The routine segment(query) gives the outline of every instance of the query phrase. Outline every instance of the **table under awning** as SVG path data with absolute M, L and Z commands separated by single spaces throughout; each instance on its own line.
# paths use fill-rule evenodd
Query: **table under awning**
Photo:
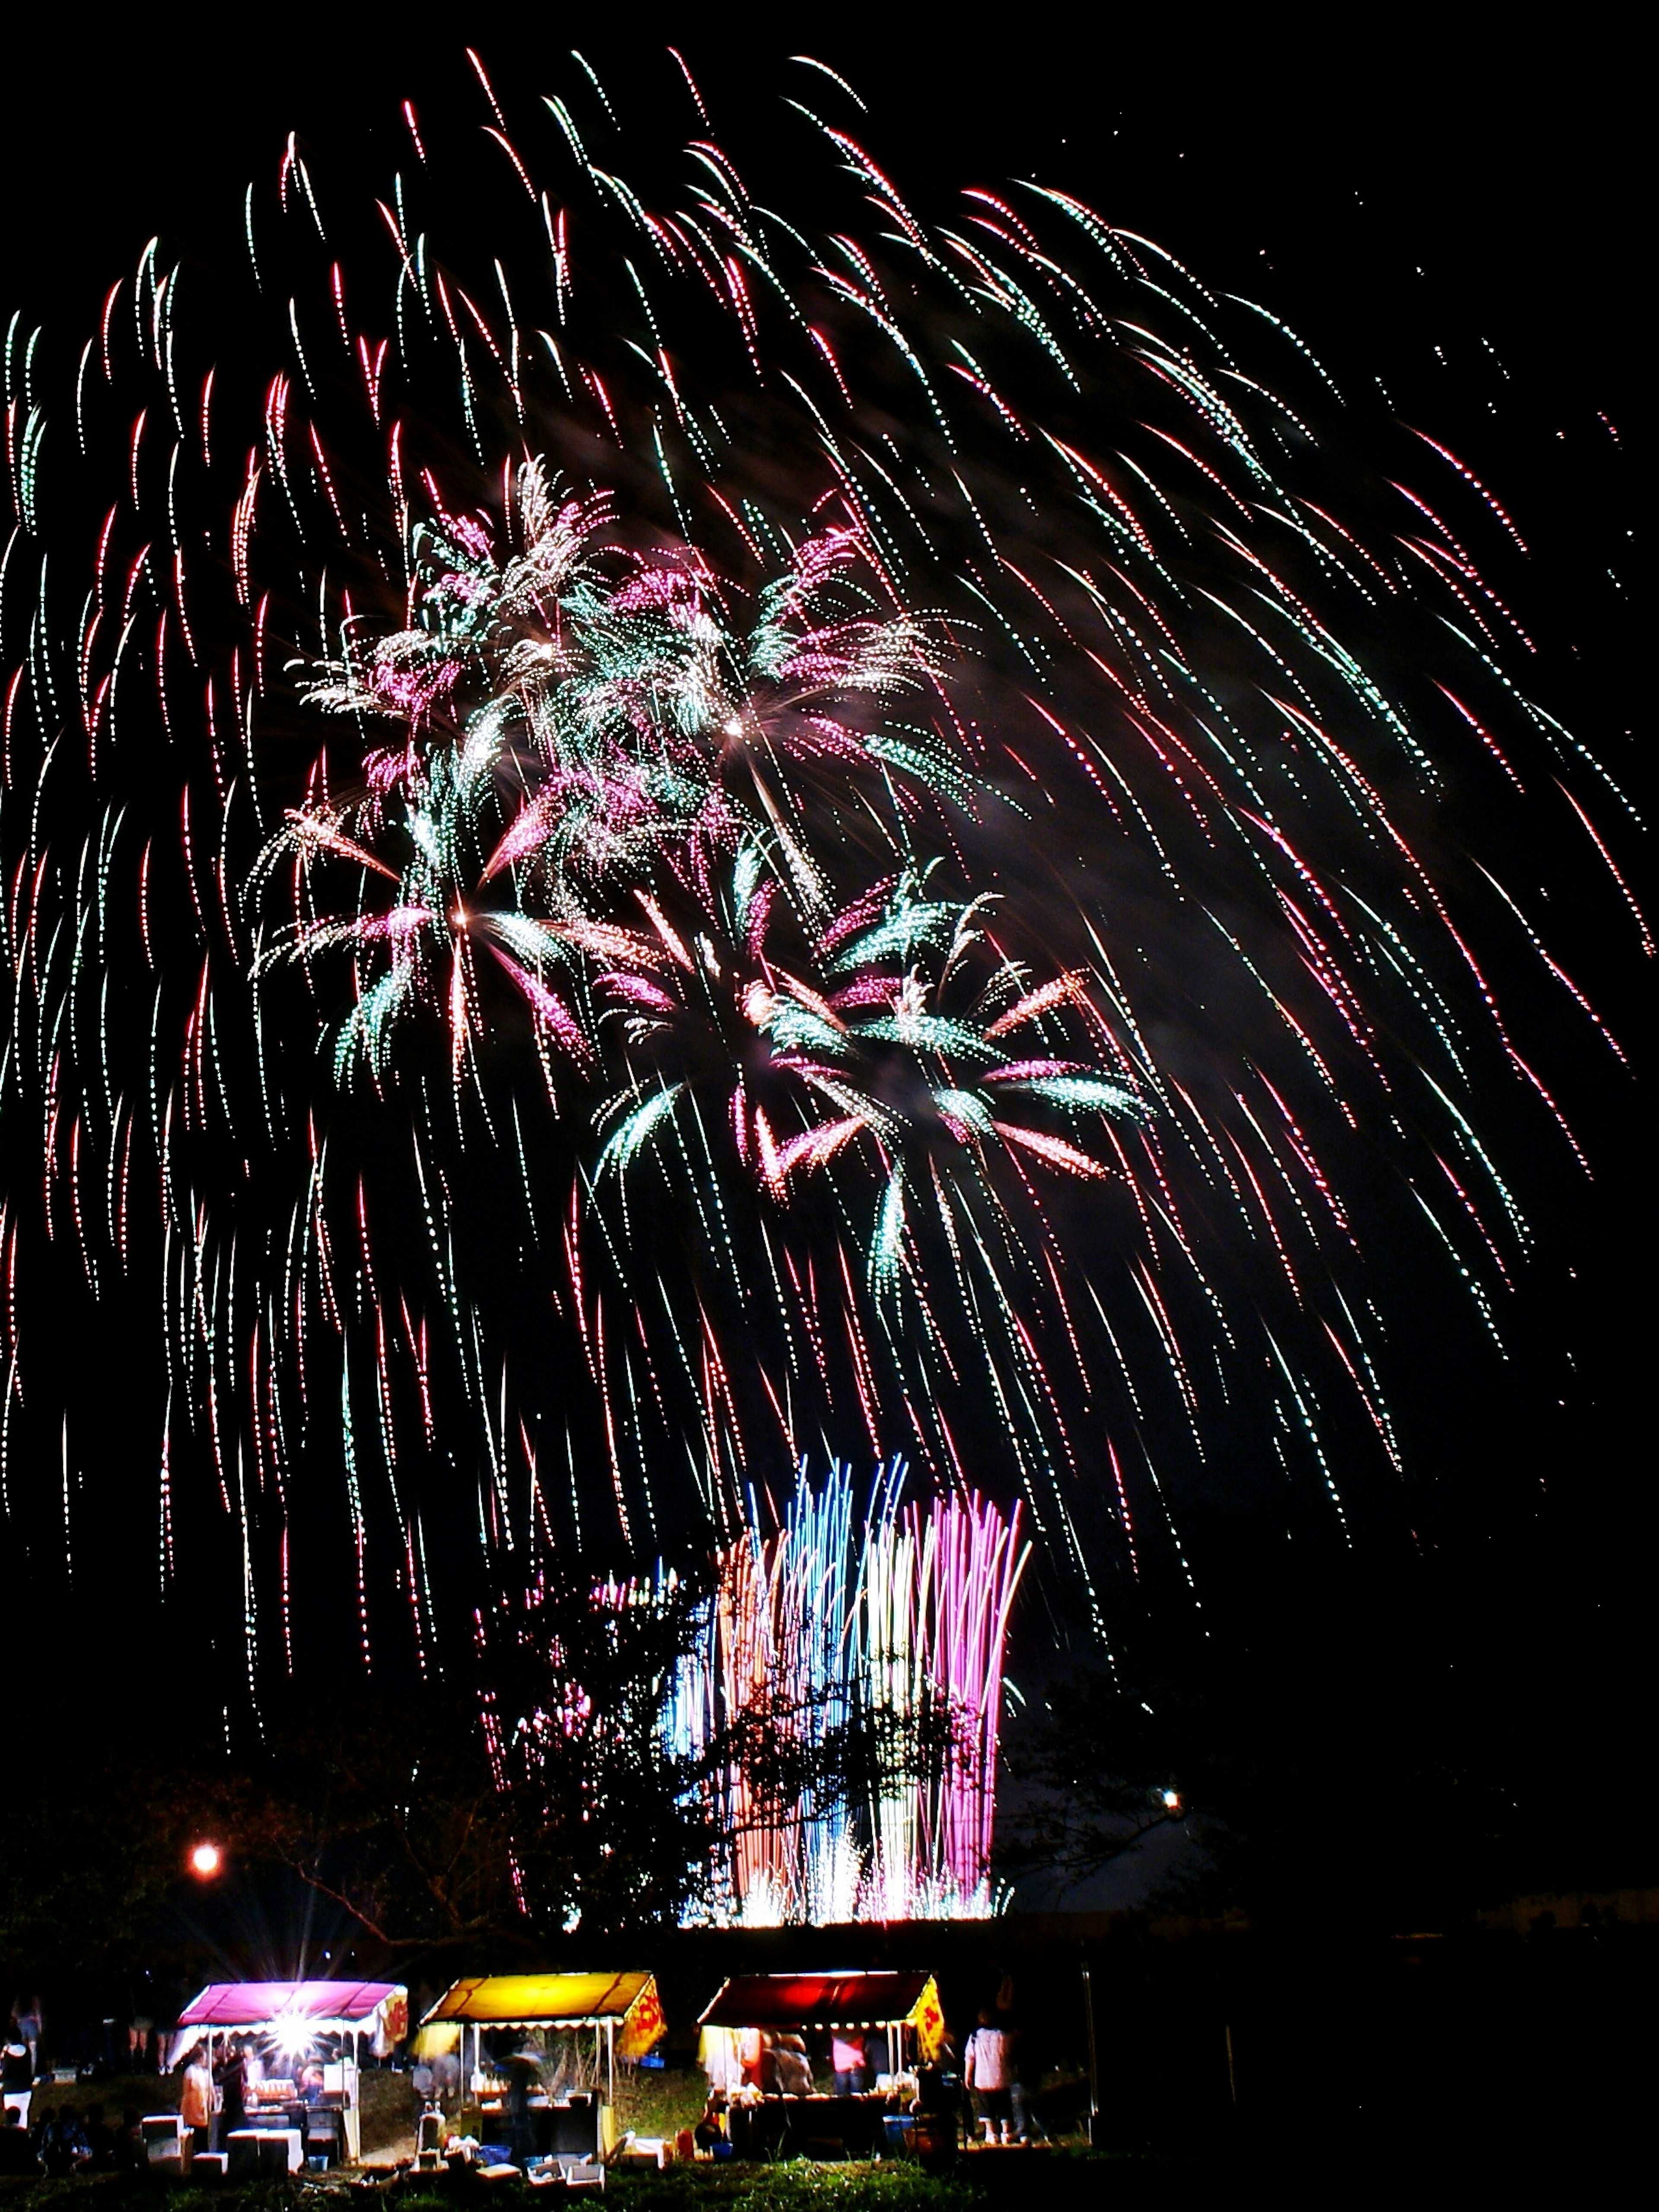
M 422 2027 L 453 2023 L 473 2026 L 476 2039 L 485 2028 L 592 2030 L 605 2042 L 611 2101 L 614 2103 L 615 2060 L 644 2057 L 665 2033 L 665 2024 L 654 1976 L 643 1971 L 606 1973 L 547 1973 L 469 1978 L 456 1981 L 423 2018 Z
M 702 2014 L 700 2057 L 714 2087 L 725 2087 L 730 2094 L 728 2130 L 738 2157 L 866 2157 L 881 2154 L 891 2126 L 903 2124 L 901 2102 L 915 2093 L 906 2070 L 905 2037 L 910 2032 L 918 2057 L 932 2063 L 943 2051 L 945 2024 L 935 1978 L 919 1970 L 733 1977 L 726 1981 Z M 887 2048 L 885 2069 L 878 2072 L 873 2089 L 826 2095 L 769 2079 L 766 2046 L 774 2041 L 800 2052 L 803 2033 L 884 2033 Z
M 700 2026 L 735 2030 L 787 2031 L 912 2027 L 924 2057 L 935 2057 L 943 2041 L 944 2022 L 935 1978 L 923 1972 L 880 1972 L 737 1977 L 726 1981 L 701 2017 Z

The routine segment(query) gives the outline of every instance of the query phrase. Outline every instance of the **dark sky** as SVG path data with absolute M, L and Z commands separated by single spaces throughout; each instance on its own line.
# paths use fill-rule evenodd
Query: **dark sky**
M 672 11 L 630 9 L 625 34 L 584 25 L 579 41 L 605 81 L 629 98 L 630 68 L 655 35 L 679 42 L 720 102 L 773 100 L 787 53 L 807 50 L 843 71 L 871 105 L 872 134 L 911 174 L 974 167 L 1018 174 L 1035 164 L 1216 268 L 1267 260 L 1279 295 L 1316 304 L 1322 325 L 1384 348 L 1397 319 L 1429 343 L 1432 324 L 1522 347 L 1565 383 L 1615 404 L 1630 388 L 1641 306 L 1632 260 L 1636 142 L 1632 83 L 1602 13 L 1578 16 L 1570 35 L 1537 42 L 1431 10 L 1351 15 L 1323 38 L 1267 18 L 1160 30 L 1079 10 L 969 36 L 948 10 L 844 9 L 744 34 Z M 153 230 L 202 246 L 234 221 L 244 183 L 271 165 L 291 128 L 338 166 L 397 143 L 397 101 L 411 96 L 423 113 L 471 83 L 461 51 L 471 40 L 506 86 L 556 81 L 575 23 L 506 26 L 487 12 L 452 13 L 441 35 L 399 36 L 362 11 L 299 9 L 243 32 L 222 14 L 211 31 L 170 32 L 118 17 L 91 39 L 37 16 L 18 47 L 1 161 L 6 194 L 5 291 L 15 301 L 71 314 L 102 296 L 105 269 L 127 267 Z
M 1606 419 L 1633 443 L 1638 317 L 1632 60 L 1615 52 L 1594 13 L 1575 17 L 1555 45 L 1526 43 L 1516 19 L 1359 14 L 1291 30 L 1243 10 L 1224 30 L 1170 15 L 1166 30 L 1103 28 L 1103 11 L 1046 11 L 1037 29 L 1014 11 L 969 33 L 968 11 L 836 9 L 787 33 L 701 33 L 703 11 L 665 22 L 718 105 L 775 96 L 787 53 L 805 48 L 845 73 L 871 103 L 870 139 L 904 179 L 1042 173 L 1172 247 L 1215 283 L 1267 299 L 1348 374 L 1370 374 L 1498 485 L 1538 543 L 1549 681 L 1598 738 L 1629 728 L 1636 703 L 1603 574 L 1636 569 L 1629 484 L 1607 465 Z M 549 9 L 523 30 L 504 15 L 418 16 L 419 34 L 350 10 L 260 14 L 245 33 L 221 10 L 210 33 L 75 21 L 32 30 L 32 64 L 13 78 L 0 149 L 0 301 L 74 342 L 153 233 L 204 270 L 234 252 L 245 183 L 268 176 L 291 127 L 334 181 L 376 183 L 392 161 L 401 97 L 435 119 L 475 99 L 461 47 L 471 38 L 501 84 L 551 82 L 568 45 Z M 1534 1697 L 1549 1677 L 1553 1727 L 1594 1706 L 1602 1756 L 1631 1707 L 1646 1648 L 1631 1630 L 1632 1569 L 1644 1522 L 1635 1471 L 1648 1447 L 1651 1297 L 1626 1256 L 1652 1197 L 1628 1093 L 1589 1101 L 1601 1178 L 1548 1219 L 1523 1338 L 1532 1373 L 1460 1402 L 1454 1377 L 1440 1377 L 1443 1448 L 1458 1501 L 1443 1528 L 1448 1562 L 1431 1594 L 1383 1577 L 1364 1593 L 1379 1638 L 1391 1619 L 1465 1616 L 1495 1656 L 1490 1697 Z M 625 32 L 580 38 L 585 53 L 619 98 L 652 19 L 630 10 Z M 1536 1461 L 1535 1508 L 1490 1524 L 1492 1462 Z M 1540 1643 L 1557 1648 L 1553 1669 L 1534 1670 Z

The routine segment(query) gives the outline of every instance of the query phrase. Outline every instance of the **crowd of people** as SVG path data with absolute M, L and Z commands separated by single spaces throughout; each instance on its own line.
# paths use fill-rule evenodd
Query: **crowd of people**
M 65 2178 L 73 2174 L 138 2171 L 148 2165 L 139 2111 L 128 2107 L 118 2120 L 106 2118 L 101 2102 L 48 2104 L 37 2094 L 42 2075 L 40 2057 L 41 2022 L 40 2001 L 20 1998 L 12 2006 L 0 2055 L 0 2176 Z M 158 2039 L 149 2020 L 131 2022 L 126 2043 L 129 2069 L 136 2072 L 158 2062 Z
M 973 2140 L 999 2145 L 1041 2142 L 1048 2139 L 1036 2109 L 1035 2083 L 1025 2080 L 1031 2059 L 1024 2036 L 1006 2003 L 982 2008 L 959 2054 L 948 2036 L 934 2056 L 918 2063 L 913 2076 L 902 2077 L 910 2112 L 936 2118 Z M 817 2069 L 805 2035 L 751 2028 L 739 2032 L 719 2062 L 708 2061 L 711 2094 L 696 2134 L 697 2148 L 708 2150 L 729 2136 L 732 2108 L 769 2098 L 811 2097 L 827 2059 L 831 2094 L 837 2098 L 864 2097 L 878 2082 L 866 2030 L 838 2026 L 818 2038 Z
M 46 2105 L 41 2098 L 40 2005 L 20 2000 L 13 2008 L 0 2053 L 0 2176 L 62 2177 L 146 2168 L 149 2160 L 139 2111 L 128 2107 L 118 2120 L 106 2119 L 101 2103 Z M 220 2148 L 228 2133 L 243 2125 L 249 2099 L 263 2072 L 257 2037 L 226 2038 L 210 2063 L 205 2045 L 198 2045 L 185 2058 L 179 2085 L 179 2126 L 195 2154 Z M 147 2021 L 133 2023 L 128 2043 L 129 2070 L 137 2075 L 161 2066 L 161 2038 Z M 314 2106 L 323 2096 L 323 2069 L 314 2063 L 298 2069 L 293 2100 L 299 2106 Z
M 95 2101 L 78 2110 L 66 2104 L 58 2107 L 43 2105 L 30 2120 L 25 2111 L 9 2100 L 0 2118 L 0 2176 L 65 2178 L 74 2174 L 138 2172 L 148 2166 L 139 2112 L 129 2107 L 118 2121 L 106 2118 L 102 2106 Z

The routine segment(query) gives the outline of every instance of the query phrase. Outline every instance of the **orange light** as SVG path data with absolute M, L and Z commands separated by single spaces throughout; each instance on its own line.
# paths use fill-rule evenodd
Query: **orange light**
M 199 1878 L 207 1879 L 217 1874 L 222 1867 L 222 1852 L 216 1844 L 204 1841 L 195 1845 L 189 1853 L 188 1863 L 191 1871 Z

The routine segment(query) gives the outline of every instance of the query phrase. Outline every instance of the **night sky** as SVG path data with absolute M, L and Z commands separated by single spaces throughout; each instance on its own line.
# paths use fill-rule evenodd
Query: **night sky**
M 1503 498 L 1534 548 L 1521 614 L 1540 645 L 1528 684 L 1638 795 L 1650 797 L 1641 644 L 1634 632 L 1637 322 L 1632 113 L 1622 73 L 1581 30 L 1565 51 L 1392 17 L 1343 25 L 1340 50 L 1284 30 L 1071 35 L 1008 20 L 994 36 L 846 9 L 750 44 L 671 24 L 719 115 L 777 97 L 790 51 L 809 50 L 848 76 L 871 105 L 865 140 L 906 187 L 1040 173 L 1175 252 L 1218 290 L 1247 290 L 1298 329 L 1348 383 L 1381 386 L 1398 414 L 1451 445 Z M 1482 1356 L 1443 1277 L 1419 1283 L 1383 1245 L 1374 1264 L 1408 1352 L 1393 1395 L 1408 1449 L 1406 1495 L 1343 1546 L 1315 1499 L 1284 1500 L 1240 1445 L 1188 1502 L 1196 1594 L 1173 1573 L 1108 1599 L 1114 1635 L 1153 1674 L 1249 1650 L 1357 1682 L 1407 1713 L 1452 1707 L 1471 1731 L 1489 1725 L 1523 1741 L 1531 1789 L 1585 1802 L 1583 1875 L 1634 1879 L 1640 1799 L 1626 1772 L 1644 1754 L 1634 1725 L 1651 1672 L 1644 1590 L 1651 1547 L 1651 1146 L 1638 1085 L 1553 1012 L 1552 1075 L 1595 1172 L 1588 1182 L 1533 1121 L 1502 1127 L 1537 1238 L 1505 1313 L 1510 1361 Z M 448 17 L 441 36 L 375 36 L 289 11 L 199 46 L 138 31 L 36 33 L 33 70 L 15 76 L 1 151 L 0 304 L 46 326 L 45 385 L 60 394 L 108 286 L 158 232 L 195 295 L 235 297 L 244 186 L 270 175 L 291 128 L 334 198 L 364 200 L 403 155 L 397 102 L 411 98 L 431 138 L 477 131 L 477 92 L 461 49 L 471 37 L 503 90 L 553 85 L 568 40 Z M 143 1653 L 163 1673 L 197 1666 L 214 1711 L 244 1698 L 236 1561 L 204 1550 L 165 1604 L 155 1592 L 155 1442 L 166 1381 L 148 1292 L 112 1291 L 99 1310 L 22 1278 L 27 1411 L 17 1422 L 0 1571 L 32 1676 L 98 1676 Z M 1650 965 L 1606 938 L 1602 890 L 1575 909 L 1570 873 L 1510 831 L 1504 872 L 1555 884 L 1552 945 L 1642 1068 L 1650 1036 Z M 1056 1648 L 1087 1643 L 1074 1591 L 1040 1565 L 1015 1644 L 1014 1674 L 1036 1689 Z M 85 1550 L 70 1587 L 51 1554 L 58 1440 L 66 1410 Z M 645 27 L 579 39 L 607 88 L 623 88 Z M 339 1570 L 340 1631 L 310 1647 L 332 1668 L 356 1642 L 352 1592 Z M 11 1188 L 22 1190 L 39 1129 L 13 1126 L 4 1146 Z M 87 557 L 79 513 L 45 532 L 70 568 Z M 1455 854 L 1468 834 L 1454 795 L 1440 834 Z M 239 358 L 234 312 L 223 331 L 225 360 Z M 1540 990 L 1517 963 L 1509 988 Z

